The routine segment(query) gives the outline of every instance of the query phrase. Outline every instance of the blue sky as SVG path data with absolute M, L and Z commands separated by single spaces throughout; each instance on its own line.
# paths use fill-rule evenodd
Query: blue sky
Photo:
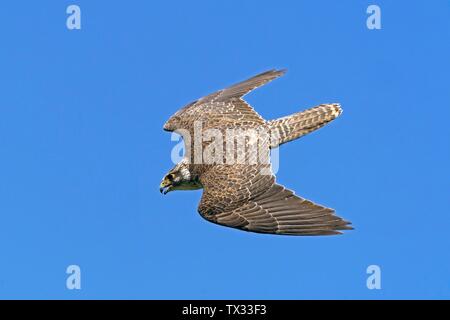
M 448 1 L 239 1 L 42 1 L 6 1 L 0 5 L 0 90 L 0 298 L 83 299 L 105 298 L 268 299 L 336 298 L 341 299 L 450 298 L 450 198 L 449 194 L 450 118 L 450 5 Z M 352 221 L 356 229 L 338 237 L 283 237 L 248 233 L 207 223 L 196 213 L 201 191 L 175 192 L 162 197 L 158 190 L 161 178 L 171 166 L 170 153 L 174 143 L 161 127 L 171 114 L 192 100 L 270 68 L 288 68 L 287 75 L 247 96 L 247 100 L 267 119 L 283 116 L 326 102 L 340 102 L 345 112 L 339 119 L 322 129 L 281 148 L 278 181 L 304 197 L 336 209 L 338 214 Z M 81 6 L 82 30 L 66 29 L 66 7 L 72 3 Z M 381 290 L 366 289 L 366 268 L 374 263 L 382 269 Z M 66 289 L 66 267 L 73 264 L 81 266 L 81 290 Z M 382 30 L 368 30 L 366 8 L 371 4 L 380 5 Z

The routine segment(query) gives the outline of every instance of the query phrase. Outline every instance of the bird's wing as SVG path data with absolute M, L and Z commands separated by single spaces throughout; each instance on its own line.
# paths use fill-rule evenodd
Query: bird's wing
M 287 70 L 270 70 L 265 72 L 264 72 L 229 87 L 211 95 L 212 96 L 206 96 L 205 99 L 212 99 L 218 101 L 227 101 L 230 99 L 240 98 L 244 96 L 253 90 L 283 75 Z
M 229 166 L 228 170 L 217 166 L 200 178 L 205 190 L 199 206 L 199 213 L 207 220 L 214 223 L 243 230 L 262 233 L 305 236 L 322 235 L 331 235 L 340 234 L 340 230 L 352 229 L 349 225 L 350 223 L 335 215 L 334 210 L 317 204 L 297 196 L 291 191 L 276 183 L 273 176 L 259 174 L 252 168 Z
M 231 125 L 235 123 L 245 121 L 259 125 L 264 124 L 264 119 L 247 103 L 241 98 L 245 95 L 256 88 L 259 87 L 284 74 L 286 70 L 271 70 L 262 73 L 224 89 L 217 91 L 187 105 L 175 113 L 164 125 L 164 130 L 169 131 L 174 131 L 180 129 L 190 130 L 194 121 L 202 121 L 204 128 L 219 124 L 224 125 Z

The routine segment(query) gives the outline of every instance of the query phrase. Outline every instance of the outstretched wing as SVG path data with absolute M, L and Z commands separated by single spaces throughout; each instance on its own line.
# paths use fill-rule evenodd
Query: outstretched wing
M 265 123 L 264 119 L 247 103 L 241 98 L 245 95 L 256 88 L 257 88 L 284 74 L 286 70 L 270 70 L 216 92 L 206 96 L 185 106 L 173 115 L 164 125 L 164 130 L 169 131 L 174 131 L 178 129 L 185 129 L 189 130 L 193 125 L 193 121 L 203 121 L 203 128 L 219 124 L 226 125 L 238 122 L 245 121 L 256 126 Z
M 327 208 L 297 196 L 291 191 L 276 183 L 273 176 L 266 176 L 255 173 L 248 175 L 245 180 L 244 176 L 249 172 L 242 174 L 237 172 L 247 171 L 242 168 L 235 170 L 234 166 L 225 171 L 221 168 L 215 172 L 215 168 L 201 179 L 204 189 L 204 193 L 199 208 L 199 213 L 207 220 L 217 224 L 254 232 L 276 234 L 305 236 L 322 235 L 331 235 L 340 234 L 340 230 L 352 229 L 349 222 L 335 215 L 334 209 Z
M 227 101 L 230 99 L 241 98 L 253 90 L 281 76 L 285 74 L 286 70 L 274 70 L 274 69 L 262 73 L 248 79 L 244 81 L 240 82 L 218 92 L 204 98 L 205 99 L 210 99 L 218 101 Z

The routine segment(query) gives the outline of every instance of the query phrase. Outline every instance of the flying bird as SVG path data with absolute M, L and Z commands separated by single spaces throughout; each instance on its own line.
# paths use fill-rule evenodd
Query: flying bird
M 186 152 L 184 158 L 165 175 L 160 185 L 160 191 L 165 194 L 175 190 L 190 190 L 203 189 L 203 193 L 198 209 L 201 216 L 209 221 L 220 225 L 258 233 L 307 236 L 342 234 L 339 231 L 353 229 L 349 222 L 335 215 L 335 210 L 314 203 L 294 194 L 294 192 L 277 183 L 271 169 L 270 161 L 257 161 L 262 158 L 269 159 L 270 149 L 296 139 L 322 127 L 339 116 L 343 110 L 338 103 L 324 104 L 278 119 L 268 121 L 262 118 L 243 98 L 249 92 L 283 75 L 286 70 L 270 70 L 199 99 L 187 105 L 174 114 L 164 125 L 164 131 L 180 133 L 183 137 Z M 196 155 L 196 149 L 205 150 L 215 143 L 215 147 L 227 144 L 224 139 L 201 139 L 196 146 L 195 131 L 200 126 L 203 132 L 210 130 L 224 136 L 232 130 L 238 129 L 242 132 L 251 132 L 250 136 L 263 130 L 271 135 L 259 135 L 256 140 L 247 137 L 244 141 L 244 151 L 248 149 L 257 150 L 241 157 L 244 161 L 235 161 L 241 151 L 232 151 L 232 157 L 222 155 L 216 150 L 211 153 L 216 162 L 201 161 L 202 153 Z

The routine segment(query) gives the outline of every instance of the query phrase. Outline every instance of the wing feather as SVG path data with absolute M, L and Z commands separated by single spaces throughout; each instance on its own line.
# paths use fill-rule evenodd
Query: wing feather
M 164 125 L 164 130 L 169 131 L 174 131 L 178 129 L 185 129 L 189 130 L 193 125 L 194 121 L 202 121 L 205 127 L 210 127 L 209 123 L 217 125 L 218 121 L 223 125 L 231 125 L 237 122 L 247 121 L 250 125 L 252 123 L 256 126 L 265 124 L 264 119 L 246 102 L 241 98 L 245 95 L 257 88 L 279 77 L 285 73 L 285 70 L 269 70 L 236 84 L 208 95 L 200 99 L 190 103 L 175 113 Z
M 220 183 L 224 178 L 224 168 L 220 170 L 221 179 L 217 179 L 214 175 L 214 169 L 203 178 L 204 193 L 199 208 L 199 213 L 209 221 L 221 225 L 253 232 L 290 235 L 331 235 L 340 234 L 342 230 L 352 229 L 349 222 L 335 215 L 335 211 L 302 198 L 275 182 L 273 177 L 260 181 L 265 181 L 264 185 L 259 185 L 258 190 L 254 189 L 253 181 L 260 179 L 258 175 L 249 175 L 244 179 L 230 167 L 228 174 L 233 177 L 235 184 L 232 188 L 227 189 Z M 250 195 L 245 195 L 241 192 L 236 191 L 244 188 L 250 191 Z M 225 193 L 228 201 L 221 201 Z M 242 167 L 239 172 L 246 172 Z

